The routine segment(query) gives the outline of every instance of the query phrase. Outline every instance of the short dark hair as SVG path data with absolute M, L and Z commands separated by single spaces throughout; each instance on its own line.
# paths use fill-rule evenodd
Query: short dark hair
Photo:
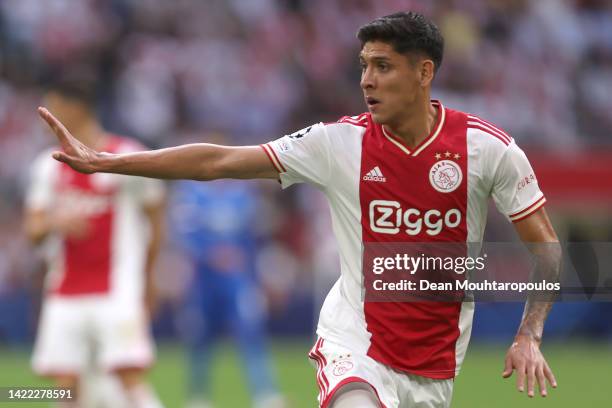
M 438 28 L 434 23 L 418 13 L 410 11 L 411 12 L 400 12 L 378 18 L 363 26 L 357 31 L 357 38 L 360 40 L 362 49 L 366 42 L 375 41 L 381 41 L 390 44 L 396 52 L 403 54 L 414 53 L 421 53 L 432 59 L 434 66 L 434 71 L 437 71 L 441 65 L 442 61 L 444 45 L 444 40 Z
M 95 108 L 98 97 L 98 85 L 94 73 L 88 70 L 77 69 L 61 72 L 57 72 L 50 77 L 45 87 L 47 91 L 57 93 L 63 96 L 77 101 L 85 105 L 90 108 Z

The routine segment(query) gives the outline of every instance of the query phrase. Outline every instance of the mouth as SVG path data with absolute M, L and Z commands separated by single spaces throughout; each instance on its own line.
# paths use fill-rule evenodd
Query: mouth
M 380 102 L 379 100 L 375 98 L 370 96 L 366 96 L 365 100 L 368 107 L 369 108 L 373 108 L 377 106 Z

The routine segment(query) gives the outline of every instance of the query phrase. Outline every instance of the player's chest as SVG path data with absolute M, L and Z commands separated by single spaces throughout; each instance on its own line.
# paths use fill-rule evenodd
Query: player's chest
M 373 199 L 393 199 L 404 205 L 409 205 L 416 208 L 441 208 L 457 206 L 463 207 L 466 203 L 468 163 L 467 146 L 463 137 L 459 134 L 452 137 L 439 138 L 417 154 L 409 153 L 393 144 L 380 139 L 375 139 L 369 142 L 365 141 L 362 147 L 359 184 L 360 196 Z
M 112 210 L 115 199 L 120 189 L 119 179 L 116 175 L 100 173 L 90 175 L 82 174 L 73 171 L 65 166 L 62 166 L 59 170 L 55 182 L 55 205 L 58 210 L 78 213 L 85 216 L 95 216 L 107 213 Z
M 432 238 L 446 231 L 445 236 L 459 240 L 464 226 L 467 209 L 467 192 L 468 157 L 465 139 L 461 134 L 448 135 L 444 138 L 439 138 L 416 153 L 402 148 L 381 138 L 373 138 L 363 143 L 360 167 L 359 194 L 363 225 L 372 236 L 394 236 L 401 235 L 402 239 Z

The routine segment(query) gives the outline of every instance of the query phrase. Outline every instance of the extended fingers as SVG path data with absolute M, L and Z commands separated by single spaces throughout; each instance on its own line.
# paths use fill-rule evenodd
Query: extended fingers
M 53 158 L 61 162 L 68 163 L 70 160 L 69 156 L 63 152 L 55 151 L 52 155 Z
M 506 356 L 504 368 L 502 375 L 503 378 L 507 378 L 511 376 L 513 371 L 513 367 L 512 360 L 509 356 Z
M 526 367 L 525 363 L 520 363 L 516 368 L 517 373 L 516 386 L 518 390 L 518 391 L 523 392 L 524 390 L 526 374 Z
M 554 389 L 558 386 L 555 378 L 547 363 L 541 354 L 531 355 L 526 355 L 523 353 L 514 353 L 511 348 L 506 356 L 504 368 L 502 375 L 505 379 L 512 375 L 513 370 L 516 370 L 516 387 L 519 392 L 525 392 L 525 384 L 527 387 L 527 395 L 531 398 L 535 396 L 536 388 L 536 383 L 542 397 L 547 397 L 548 391 L 546 381 L 548 381 Z
M 528 395 L 529 397 L 533 397 L 535 393 L 536 371 L 536 366 L 534 363 L 530 363 L 527 367 L 527 383 Z
M 520 370 L 517 368 L 517 387 L 519 391 L 523 391 L 525 376 L 527 380 L 528 397 L 533 397 L 535 394 L 536 381 L 542 397 L 546 397 L 548 394 L 546 380 L 551 384 L 553 388 L 557 388 L 557 382 L 552 372 L 545 361 L 538 363 L 529 363 L 523 366 Z
M 61 143 L 67 142 L 67 138 L 70 134 L 63 124 L 52 114 L 47 109 L 43 107 L 39 107 L 38 110 L 39 115 L 48 125 L 60 140 Z
M 546 378 L 544 374 L 544 370 L 543 366 L 541 366 L 536 368 L 536 376 L 540 393 L 542 397 L 546 397 L 547 393 Z
M 39 115 L 49 126 L 54 132 L 55 133 L 57 133 L 58 129 L 58 122 L 56 118 L 45 108 L 43 107 L 39 107 L 38 110 Z
M 545 376 L 548 380 L 552 387 L 555 388 L 557 387 L 557 382 L 555 377 L 552 371 L 546 362 L 545 361 L 543 371 Z

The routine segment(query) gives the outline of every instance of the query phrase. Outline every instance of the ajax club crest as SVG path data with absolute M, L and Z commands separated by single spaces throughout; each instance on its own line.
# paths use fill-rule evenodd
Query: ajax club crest
M 332 361 L 333 366 L 333 370 L 332 372 L 334 376 L 342 376 L 352 369 L 353 369 L 354 365 L 351 359 L 351 353 L 346 355 L 341 355 L 336 359 Z
M 461 183 L 463 177 L 461 168 L 458 164 L 450 160 L 440 160 L 433 165 L 429 173 L 429 178 L 432 186 L 438 191 L 442 193 L 449 193 L 457 189 Z

